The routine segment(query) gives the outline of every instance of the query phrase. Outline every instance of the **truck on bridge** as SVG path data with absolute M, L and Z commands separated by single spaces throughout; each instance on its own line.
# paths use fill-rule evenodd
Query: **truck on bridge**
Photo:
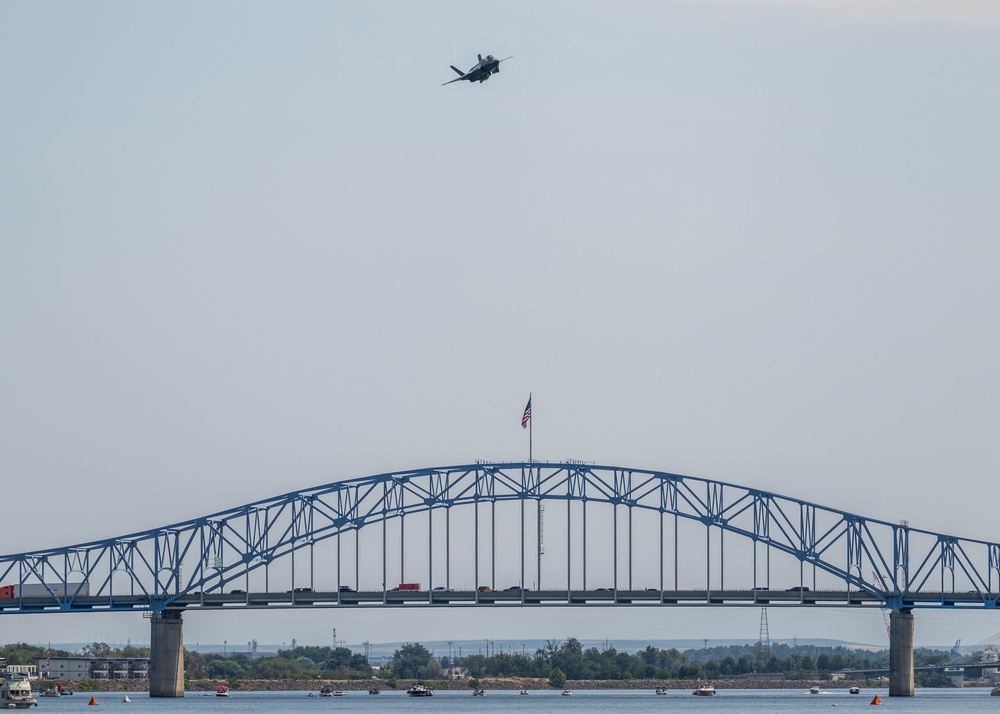
M 35 583 L 8 585 L 0 586 L 0 599 L 12 599 L 42 597 L 51 597 L 53 593 L 57 596 L 90 596 L 89 582 L 81 583 L 55 583 L 49 584 Z

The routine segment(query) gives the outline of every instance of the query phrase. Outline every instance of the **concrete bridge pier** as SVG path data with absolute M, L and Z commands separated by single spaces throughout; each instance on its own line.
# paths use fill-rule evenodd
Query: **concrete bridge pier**
M 894 610 L 890 615 L 889 696 L 914 696 L 914 618 L 911 610 Z
M 150 697 L 184 697 L 184 656 L 181 611 L 164 611 L 153 613 L 151 620 L 151 657 L 149 676 L 149 689 Z

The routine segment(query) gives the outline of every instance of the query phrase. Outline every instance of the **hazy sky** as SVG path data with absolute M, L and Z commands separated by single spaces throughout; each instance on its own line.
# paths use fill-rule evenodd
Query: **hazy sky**
M 952 0 L 434 3 L 4 2 L 0 11 L 0 467 L 6 494 L 0 552 L 11 553 L 151 528 L 302 487 L 396 469 L 528 457 L 519 419 L 529 390 L 534 394 L 534 455 L 680 472 L 750 485 L 932 530 L 998 540 L 998 220 L 1000 201 L 1000 3 Z M 452 637 L 757 637 L 757 609 L 627 611 L 348 613 L 338 631 L 349 642 Z M 308 613 L 186 615 L 187 641 L 324 641 L 335 617 Z M 148 623 L 138 616 L 7 616 L 0 617 L 0 641 L 148 640 Z M 771 636 L 837 636 L 880 645 L 885 637 L 879 613 L 771 612 Z M 1000 630 L 1000 617 L 987 613 L 917 612 L 917 643 L 976 642 Z M 489 83 L 440 86 L 479 54 L 515 55 Z

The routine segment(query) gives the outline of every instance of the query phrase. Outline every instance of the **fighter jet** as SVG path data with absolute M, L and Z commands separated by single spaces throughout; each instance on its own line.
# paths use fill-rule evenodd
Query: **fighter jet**
M 480 53 L 478 56 L 478 63 L 466 73 L 464 73 L 452 64 L 451 68 L 460 76 L 443 84 L 442 86 L 455 82 L 465 80 L 472 82 L 485 82 L 493 74 L 500 72 L 499 64 L 513 56 L 498 60 L 491 55 L 487 55 L 485 59 Z

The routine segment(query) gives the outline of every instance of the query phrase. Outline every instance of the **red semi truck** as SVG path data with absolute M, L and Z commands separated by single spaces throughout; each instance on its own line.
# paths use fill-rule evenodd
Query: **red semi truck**
M 398 587 L 391 589 L 390 592 L 409 591 L 420 591 L 421 587 L 420 583 L 400 583 Z
M 52 598 L 52 593 L 59 597 L 67 597 L 75 595 L 85 596 L 89 595 L 89 583 L 67 583 L 64 587 L 62 583 L 49 584 L 34 583 L 22 585 L 10 585 L 0 586 L 0 599 L 8 599 L 38 597 Z

